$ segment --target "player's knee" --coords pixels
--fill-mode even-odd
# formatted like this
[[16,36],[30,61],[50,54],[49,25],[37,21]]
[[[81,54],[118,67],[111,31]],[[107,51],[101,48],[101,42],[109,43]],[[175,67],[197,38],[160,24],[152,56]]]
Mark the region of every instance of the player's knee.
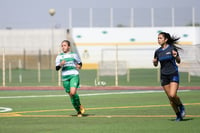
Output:
[[170,100],[172,100],[176,99],[176,95],[174,94],[170,94],[169,97]]
[[72,97],[77,93],[73,92],[71,92],[69,93],[70,97]]
[[72,87],[70,90],[70,94],[69,92],[70,96],[74,96],[76,93],[76,88]]
[[173,105],[175,103],[171,100],[170,99],[170,104]]

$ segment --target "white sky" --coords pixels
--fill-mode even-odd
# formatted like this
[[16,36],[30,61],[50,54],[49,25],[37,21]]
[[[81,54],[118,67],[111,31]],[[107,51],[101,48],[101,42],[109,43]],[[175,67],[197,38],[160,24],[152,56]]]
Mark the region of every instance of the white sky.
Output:
[[0,0],[0,29],[4,29],[7,27],[12,27],[13,29],[26,28],[47,28],[51,27],[52,19],[48,12],[49,8],[53,8],[57,11],[53,19],[57,27],[60,28],[67,28],[69,25],[69,8],[72,7],[73,9],[73,27],[80,26],[89,26],[89,8],[93,8],[93,26],[110,26],[109,12],[109,8],[114,7],[114,26],[121,24],[126,26],[130,26],[130,9],[133,8],[136,10],[134,15],[135,19],[135,25],[142,26],[151,26],[151,21],[150,8],[155,8],[155,17],[158,18],[154,21],[156,26],[157,22],[159,26],[163,26],[171,24],[171,9],[173,6],[176,10],[176,25],[184,25],[190,23],[192,20],[192,7],[196,8],[196,21],[200,23],[200,9],[198,9],[200,6],[200,0]]

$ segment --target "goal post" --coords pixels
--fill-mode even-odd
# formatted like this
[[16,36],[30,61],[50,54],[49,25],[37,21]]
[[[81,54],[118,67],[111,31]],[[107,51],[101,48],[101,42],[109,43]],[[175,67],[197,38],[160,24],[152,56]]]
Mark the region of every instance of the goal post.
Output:
[[2,86],[5,87],[6,86],[5,73],[5,48],[1,49],[3,50],[2,55]]

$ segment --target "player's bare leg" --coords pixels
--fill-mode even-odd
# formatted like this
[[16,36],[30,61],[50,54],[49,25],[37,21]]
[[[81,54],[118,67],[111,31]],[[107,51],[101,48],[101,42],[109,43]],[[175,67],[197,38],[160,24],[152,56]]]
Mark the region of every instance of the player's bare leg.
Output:
[[185,116],[185,112],[184,107],[181,102],[179,97],[177,96],[178,84],[179,83],[173,82],[172,82],[168,85],[163,86],[164,89],[166,94],[167,94],[168,97],[171,105],[173,109],[177,116],[176,121],[178,121],[183,120],[181,119]]
[[83,115],[85,111],[84,107],[80,104],[80,100],[79,95],[75,92],[77,92],[77,88],[73,87],[70,88],[70,93],[69,94],[73,105],[77,112],[77,116],[79,117],[83,117],[81,116]]

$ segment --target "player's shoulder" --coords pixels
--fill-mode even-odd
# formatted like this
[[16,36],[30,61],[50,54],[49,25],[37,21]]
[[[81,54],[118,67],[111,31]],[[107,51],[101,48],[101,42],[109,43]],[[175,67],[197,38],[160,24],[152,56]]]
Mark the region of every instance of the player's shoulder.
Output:
[[77,53],[73,52],[68,53],[74,57],[78,56],[77,55]]
[[178,51],[176,47],[174,45],[170,45],[170,49],[173,50]]
[[65,54],[63,53],[59,53],[56,58],[58,59],[63,57],[62,56]]
[[156,49],[155,52],[156,53],[162,50],[162,47],[160,47]]

